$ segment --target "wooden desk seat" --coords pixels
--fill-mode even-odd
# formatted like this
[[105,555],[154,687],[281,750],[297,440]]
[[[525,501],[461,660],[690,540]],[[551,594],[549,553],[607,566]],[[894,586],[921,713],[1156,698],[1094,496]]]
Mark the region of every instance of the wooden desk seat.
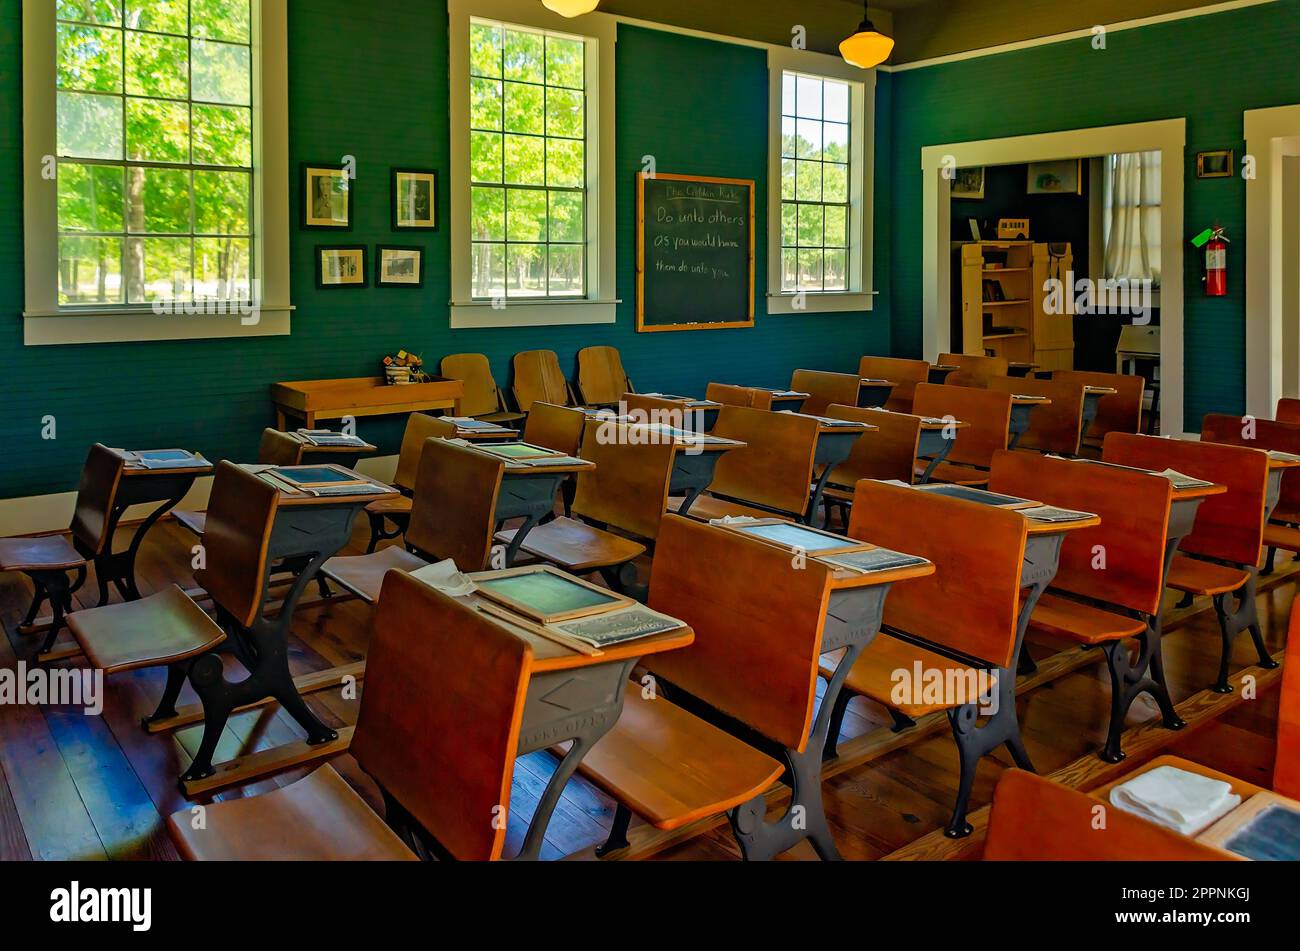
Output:
[[925,360],[913,360],[885,357],[865,356],[860,361],[859,374],[862,379],[881,379],[894,381],[896,385],[885,405],[886,409],[899,413],[912,413],[915,388],[918,384],[929,382],[930,365]]
[[851,490],[863,479],[896,480],[911,483],[919,449],[922,418],[901,413],[858,408],[855,404],[831,404],[822,415],[832,418],[867,423],[876,429],[868,437],[857,440],[848,459],[832,471],[828,485]]
[[[915,415],[944,419],[961,420],[965,425],[957,431],[956,438],[945,462],[935,469],[930,481],[979,486],[987,483],[987,472],[991,467],[994,454],[1006,449],[1008,444],[1012,402],[1010,394],[978,388],[924,383],[916,387],[914,405]],[[924,468],[920,468],[916,475],[924,475]]]
[[[934,468],[930,479],[932,483],[942,483],[979,488],[985,488],[989,481],[989,472],[970,466],[944,462]],[[913,469],[913,481],[923,476],[928,469],[928,464],[917,463]]]
[[[1018,617],[1022,570],[1027,538],[1027,520],[1016,512],[878,482],[859,482],[848,533],[850,537],[927,558],[935,564],[935,574],[895,588],[885,605],[883,631],[906,635],[908,641],[881,635],[865,649],[849,675],[833,716],[832,736],[836,735],[850,696],[859,692],[905,718],[915,711],[948,710],[960,761],[960,785],[947,835],[961,838],[973,831],[965,819],[978,760],[1005,744],[1019,766],[1033,769],[1021,739],[1016,713],[1014,664],[1018,651]],[[918,661],[926,669],[971,673],[983,670],[993,674],[989,689],[996,691],[997,710],[980,726],[976,725],[987,697],[944,696],[939,704],[898,701],[889,676],[899,669],[911,671]]]
[[809,396],[802,406],[801,412],[811,415],[825,415],[827,409],[834,404],[857,407],[862,378],[854,374],[849,374],[801,369],[794,371],[790,388],[794,392],[807,392]]
[[[65,614],[73,609],[71,596],[85,584],[89,563],[112,552],[114,518],[126,457],[98,443],[89,450],[81,475],[69,534],[34,538],[0,538],[0,573],[17,572],[27,575],[32,580],[34,595],[29,610],[19,629],[30,628],[35,622],[42,605],[48,600],[52,610],[52,622],[37,656],[49,654],[65,624]],[[97,571],[101,605],[108,600],[108,577]],[[130,591],[118,582],[119,592],[126,598]]]
[[[1264,527],[1263,539],[1264,543],[1267,548],[1288,551],[1300,554],[1300,529],[1290,524],[1278,524],[1276,520],[1271,522]],[[1300,519],[1300,513],[1293,514]],[[1293,513],[1282,513],[1288,516]],[[1278,521],[1288,520],[1290,519],[1278,519]],[[1278,513],[1274,512],[1277,519]]]
[[201,608],[175,584],[139,601],[121,603],[75,613],[69,616],[68,624],[93,669],[101,670],[107,675],[145,668],[183,663],[214,649],[226,640],[226,634]]
[[577,353],[578,374],[577,379],[577,388],[583,402],[588,406],[603,407],[617,406],[624,394],[634,392],[634,388],[623,366],[619,349],[607,346],[584,348]]
[[265,796],[208,805],[207,829],[191,831],[189,811],[174,815],[167,826],[185,857],[204,859],[314,858],[411,859],[410,846],[420,855],[471,861],[499,860],[505,842],[512,778],[533,654],[529,644],[489,618],[399,571],[386,578],[375,617],[368,658],[366,684],[350,752],[384,792],[387,827],[328,766],[298,783]]
[[1041,396],[1051,401],[1034,409],[1027,431],[1021,436],[1017,448],[1074,457],[1079,454],[1083,433],[1082,423],[1086,385],[1080,382],[999,377],[989,381],[989,389],[1014,395]]
[[663,698],[647,700],[640,685],[628,683],[622,716],[614,729],[597,743],[579,766],[578,773],[656,828],[669,831],[694,821],[728,811],[763,794],[785,771],[778,761]]
[[441,362],[440,373],[444,378],[461,381],[464,386],[464,394],[457,402],[455,412],[459,415],[501,424],[513,423],[524,418],[525,413],[508,411],[503,393],[492,375],[489,362],[484,354],[469,353],[445,356]]
[[[373,553],[380,542],[402,537],[409,525],[411,509],[409,498],[414,489],[420,466],[421,455],[427,440],[434,438],[447,439],[456,436],[455,424],[447,420],[420,413],[413,413],[408,418],[399,452],[398,463],[392,485],[402,493],[401,497],[380,499],[367,506],[366,512],[372,532],[366,553]],[[391,532],[385,528],[389,522],[395,527]]]
[[1116,808],[1107,808],[1104,827],[1096,824],[1097,798],[1016,768],[1003,773],[995,790],[983,856],[984,861],[1062,861],[1085,862],[1173,861],[1226,861],[1232,856]]
[[434,436],[425,441],[414,480],[414,493],[404,549],[392,547],[362,555],[330,558],[320,572],[369,602],[375,602],[384,573],[393,568],[410,571],[431,563],[451,558],[462,572],[476,572],[489,568],[496,524],[496,508],[505,466],[503,459],[472,448],[460,446]]
[[575,402],[571,389],[564,375],[555,352],[548,350],[536,350],[517,354],[512,361],[513,377],[512,389],[518,409],[524,413],[529,413],[534,403],[540,401],[562,406],[573,406]]
[[[995,455],[990,490],[1003,494],[1036,499],[1065,509],[1092,513],[1100,518],[1100,525],[1071,532],[1063,539],[1056,576],[1032,613],[1027,635],[1069,639],[1083,646],[1100,648],[1106,655],[1112,701],[1107,741],[1100,757],[1111,763],[1125,758],[1121,745],[1127,714],[1140,694],[1149,692],[1160,706],[1167,728],[1182,728],[1165,682],[1158,620],[1173,492],[1172,484],[1163,477],[1116,468],[1079,463],[1016,451],[1006,451]],[[1105,552],[1105,570],[1098,570],[1098,552]],[[1132,651],[1130,639],[1136,639],[1138,650]]]
[[184,861],[415,861],[417,857],[328,763],[302,780],[264,795],[223,801],[206,806],[205,828],[194,830],[192,810],[184,810],[167,818],[167,829]]
[[[520,548],[534,557],[554,564],[571,573],[584,574],[601,569],[620,567],[646,553],[646,547],[634,541],[594,527],[566,516],[537,527],[528,536]],[[516,531],[501,531],[495,536],[498,543],[508,545],[515,539]]]
[[[714,521],[729,517],[734,518],[744,517],[761,518],[783,517],[770,511],[716,498],[706,494],[699,497],[691,507],[689,517],[704,521]],[[669,498],[666,511],[676,514],[680,513],[680,509],[685,500],[681,498]],[[792,516],[786,515],[786,520],[794,520]]]
[[1218,693],[1232,692],[1228,679],[1233,643],[1237,634],[1249,631],[1263,667],[1276,667],[1264,642],[1257,614],[1255,593],[1259,558],[1262,546],[1269,470],[1268,454],[1261,450],[1209,442],[1174,440],[1111,432],[1104,441],[1103,460],[1158,471],[1170,469],[1226,487],[1227,492],[1206,499],[1197,513],[1194,530],[1182,542],[1166,583],[1190,595],[1211,596],[1218,616],[1222,643],[1219,674],[1212,688]]
[[767,390],[714,383],[709,383],[706,392],[706,399],[724,405],[763,410],[771,410],[773,393]]

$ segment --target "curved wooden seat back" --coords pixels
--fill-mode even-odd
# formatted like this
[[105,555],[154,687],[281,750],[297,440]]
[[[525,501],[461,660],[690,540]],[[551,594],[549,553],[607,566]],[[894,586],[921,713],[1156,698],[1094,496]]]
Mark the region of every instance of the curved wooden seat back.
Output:
[[[1173,488],[1166,478],[1114,468],[1085,464],[1028,453],[1006,451],[995,455],[989,487],[994,492],[1037,500],[1050,505],[1095,514],[1102,520],[1099,526],[1069,532],[1065,538],[1053,587],[1154,616],[1158,614],[1163,590],[1163,566]],[[1097,568],[1097,545],[1105,548],[1105,571]]]
[[1008,444],[1011,409],[1011,394],[969,387],[931,384],[917,385],[913,411],[917,416],[959,420],[967,424],[956,431],[956,438],[947,458],[947,462],[990,468],[994,453],[1007,449]]
[[675,456],[675,448],[671,441],[662,438],[658,443],[651,442],[646,429],[596,421],[588,421],[582,442],[581,457],[596,464],[596,470],[579,473],[572,509],[574,513],[590,520],[618,528],[643,538],[656,539],[666,509]]
[[501,409],[499,388],[491,372],[490,365],[485,355],[476,353],[445,356],[440,365],[440,373],[444,378],[464,382],[464,393],[457,403],[456,411],[458,415],[473,417],[496,413]]
[[725,453],[718,462],[710,492],[800,515],[807,510],[819,428],[817,421],[807,416],[775,413],[724,405],[712,432],[714,436],[745,442],[747,447]]
[[624,395],[633,389],[622,364],[620,352],[615,347],[601,346],[585,348],[579,351],[577,356],[578,372],[577,384],[582,400],[589,405],[616,405]]
[[866,356],[861,359],[859,369],[860,378],[888,380],[896,384],[885,407],[893,412],[911,413],[916,385],[929,381],[930,366],[926,361],[886,357]]
[[833,404],[852,406],[858,405],[861,385],[861,378],[856,375],[812,370],[796,370],[792,376],[791,391],[809,393],[809,398],[804,402],[801,412],[812,415],[824,415],[827,408]]
[[1279,422],[1294,423],[1292,424],[1300,423],[1300,399],[1288,398],[1281,398],[1278,403],[1276,414],[1276,420]]
[[830,571],[820,563],[810,560],[802,571],[795,568],[788,550],[745,538],[721,528],[674,515],[664,516],[652,568],[649,605],[691,625],[696,639],[690,647],[653,656],[644,662],[653,672],[783,746],[798,751],[804,750],[811,726],[825,611],[829,596]]
[[460,570],[467,573],[485,570],[489,567],[496,523],[495,513],[504,469],[504,461],[485,452],[456,445],[441,438],[431,438],[425,442],[415,486],[410,522],[405,536],[407,543],[418,551],[437,560],[452,559]]
[[1098,402],[1096,417],[1084,436],[1095,439],[1101,439],[1110,432],[1140,433],[1146,382],[1142,376],[1087,371],[1059,370],[1053,373],[1052,379],[1057,382],[1077,383],[1085,386],[1108,387],[1118,390],[1116,394],[1102,397]]
[[[1300,424],[1255,419],[1251,423],[1251,439],[1247,437],[1242,417],[1220,414],[1209,414],[1203,421],[1201,436],[1203,441],[1266,450],[1273,450],[1300,455]],[[1282,475],[1280,495],[1276,513],[1290,518],[1300,511],[1300,468],[1285,470]]]
[[1082,419],[1084,400],[1084,384],[1022,378],[999,377],[991,380],[988,388],[992,391],[1018,395],[1044,396],[1051,401],[1050,405],[1041,405],[1034,409],[1029,418],[1029,427],[1018,442],[1018,448],[1072,455],[1078,455],[1083,436]]
[[893,588],[885,605],[884,624],[997,667],[1010,668],[1014,663],[1021,570],[1026,543],[1026,519],[1015,512],[877,482],[858,483],[848,533],[852,538],[926,558],[937,566],[934,574]]
[[423,452],[427,441],[432,438],[445,439],[453,438],[457,431],[455,424],[447,420],[420,413],[412,413],[408,419],[399,453],[399,458],[393,485],[409,492],[414,491],[419,472]]
[[269,428],[264,430],[260,440],[257,458],[258,464],[278,466],[296,466],[301,464],[306,447],[305,443],[284,432]]
[[1279,711],[1276,756],[1274,771],[1273,787],[1276,792],[1294,799],[1300,799],[1300,606],[1293,605],[1288,634]]
[[715,383],[710,383],[707,388],[706,399],[720,404],[762,410],[770,410],[772,406],[772,393],[766,390]]
[[987,388],[992,379],[1008,376],[1009,362],[1008,358],[946,353],[939,356],[938,364],[945,366],[956,366],[960,368],[948,376],[946,381],[948,385],[982,388]]
[[113,547],[110,528],[125,464],[125,457],[101,444],[91,446],[81,474],[71,526],[72,535],[83,546],[83,553],[92,558],[106,553]]
[[[1048,779],[1017,769],[1010,769],[1002,774],[995,791],[983,855],[984,861],[1226,861],[1231,856]],[[1106,824],[1098,829],[1095,813],[1099,807],[1105,808]]]
[[280,495],[277,489],[262,479],[223,460],[217,467],[206,518],[203,542],[207,567],[195,571],[195,578],[213,600],[246,629],[260,616],[264,586],[268,576],[268,547],[278,508]]
[[502,855],[518,739],[532,663],[531,647],[483,615],[402,572],[390,571],[383,582],[368,650],[365,689],[350,751],[364,770],[457,860],[469,861],[498,860]]
[[1128,434],[1112,433],[1106,437],[1103,448],[1103,461],[1158,471],[1173,469],[1181,473],[1225,486],[1227,493],[1206,498],[1198,510],[1193,532],[1182,541],[1179,552],[1203,555],[1249,566],[1257,565],[1259,559],[1264,527],[1264,505],[1268,475],[1268,460],[1266,452],[1241,447]]
[[684,427],[690,410],[684,402],[639,394],[627,393],[622,398],[629,414],[636,422],[655,423],[680,428]]
[[535,402],[542,401],[562,406],[572,406],[572,400],[567,381],[562,371],[556,353],[549,350],[536,350],[517,354],[512,361],[514,378],[513,391],[520,412],[528,413]]
[[539,401],[534,403],[529,413],[523,433],[523,440],[528,443],[572,456],[577,454],[581,445],[586,418],[585,414],[580,410],[547,402]]
[[922,419],[916,416],[841,405],[831,405],[824,414],[829,418],[864,422],[877,428],[877,432],[869,432],[855,442],[849,458],[833,471],[829,481],[838,486],[854,487],[861,479],[896,480],[911,484],[914,480],[913,471],[918,453]]

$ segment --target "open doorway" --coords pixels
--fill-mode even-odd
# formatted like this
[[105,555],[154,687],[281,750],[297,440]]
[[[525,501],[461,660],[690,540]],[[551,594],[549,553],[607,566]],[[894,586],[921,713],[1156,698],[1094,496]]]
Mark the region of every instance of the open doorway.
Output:
[[[951,182],[959,169],[1001,169],[995,176],[1017,182],[1028,204],[1031,166],[1047,177],[1038,182],[1041,197],[1067,201],[1061,190],[1084,189],[1090,197],[1075,193],[1079,224],[1061,226],[1062,234],[1046,242],[1039,262],[1015,261],[1028,277],[1022,290],[1034,306],[1050,307],[1047,280],[1056,279],[1066,308],[1079,302],[1076,290],[1065,286],[1071,271],[1076,281],[1104,275],[1105,238],[1098,201],[1106,163],[1117,161],[1112,156],[1154,156],[1161,172],[1151,194],[1158,195],[1157,248],[1160,274],[1159,313],[1128,315],[1128,321],[1103,319],[1074,335],[1075,322],[1084,315],[1069,311],[1059,314],[1061,346],[1041,348],[1060,350],[1048,360],[1097,363],[1109,349],[1109,370],[1115,371],[1119,336],[1129,327],[1148,330],[1158,320],[1158,356],[1160,384],[1160,433],[1183,434],[1183,259],[1182,255],[1185,121],[1180,119],[933,146],[922,149],[924,180],[924,346],[929,360],[963,345],[953,318],[963,299],[957,288],[962,272],[953,266],[954,249],[975,241],[970,218],[976,218],[982,242],[988,226],[978,215],[964,214]],[[989,275],[980,275],[978,317],[963,324],[984,336],[983,282]],[[992,338],[1015,326],[1014,320],[990,324]],[[1032,211],[1019,216],[1030,218],[1028,243],[1037,245]],[[982,260],[980,270],[989,264],[1012,267],[1012,255],[1004,262]],[[1077,183],[1065,170],[1077,169]],[[990,239],[999,240],[995,221]],[[1108,342],[1112,334],[1118,339],[1113,348]]]

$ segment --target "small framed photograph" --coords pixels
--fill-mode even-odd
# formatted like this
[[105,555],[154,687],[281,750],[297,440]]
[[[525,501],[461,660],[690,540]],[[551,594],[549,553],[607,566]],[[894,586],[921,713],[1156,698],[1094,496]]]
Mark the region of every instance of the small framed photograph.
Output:
[[1228,149],[1203,152],[1197,153],[1197,178],[1228,178],[1234,176],[1235,156],[1235,150]]
[[377,251],[376,287],[397,287],[422,288],[424,283],[423,260],[424,249],[416,247],[378,246]]
[[979,200],[985,198],[985,167],[956,169],[951,184],[951,194],[953,198],[959,199]]
[[435,170],[407,169],[395,168],[392,172],[392,189],[393,213],[392,226],[394,230],[437,230],[436,204],[437,196],[436,188],[437,176]]
[[363,288],[368,287],[367,262],[367,249],[363,246],[318,246],[316,250],[316,266],[317,288],[324,289]]
[[301,169],[302,177],[302,228],[309,230],[329,230],[346,231],[352,228],[351,206],[352,184],[348,169],[341,165],[317,164],[304,164]]
[[1082,159],[1028,163],[1028,174],[1027,195],[1082,195]]

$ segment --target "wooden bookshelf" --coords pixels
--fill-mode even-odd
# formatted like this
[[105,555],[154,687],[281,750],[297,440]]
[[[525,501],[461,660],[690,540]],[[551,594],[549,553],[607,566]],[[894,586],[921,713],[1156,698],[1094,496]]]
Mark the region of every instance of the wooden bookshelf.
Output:
[[1027,241],[983,241],[958,244],[956,262],[960,275],[961,352],[974,355],[997,355],[1015,362],[1032,363],[1044,370],[1073,368],[1073,319],[1068,315],[1051,315],[1044,312],[1044,284],[1059,271],[1061,279],[1072,265],[1072,254],[1067,245],[1066,257],[1052,261],[1046,244]]

